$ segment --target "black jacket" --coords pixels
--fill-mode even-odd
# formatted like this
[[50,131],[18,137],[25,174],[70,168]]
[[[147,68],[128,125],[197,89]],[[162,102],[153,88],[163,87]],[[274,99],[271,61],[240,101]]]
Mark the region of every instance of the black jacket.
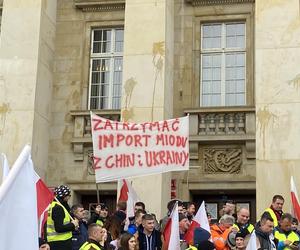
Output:
[[[73,231],[76,229],[75,228],[74,224],[70,222],[70,223],[64,225],[63,222],[65,215],[65,213],[63,209],[60,205],[55,205],[52,210],[52,215],[51,215],[54,222],[54,225],[55,231],[60,233]],[[59,241],[49,242],[50,248],[52,250],[72,250],[72,238],[69,239],[64,241]],[[62,205],[66,208],[66,210],[70,211],[70,209],[67,203],[63,201],[60,201]]]
[[276,247],[274,241],[271,239],[270,234],[262,232],[260,228],[258,227],[255,228],[255,232],[257,239],[258,239],[260,244],[260,248],[257,249],[264,250],[269,250],[276,249]]
[[144,234],[144,228],[140,225],[138,228],[139,235],[138,238],[139,246],[139,250],[147,250],[147,240],[149,245],[150,242],[151,244],[151,250],[161,250],[162,246],[161,237],[161,233],[155,229],[153,231],[150,237]]
[[79,250],[82,244],[86,242],[88,239],[88,229],[87,224],[83,221],[79,221],[79,228],[77,230],[73,231],[72,236],[72,250]]

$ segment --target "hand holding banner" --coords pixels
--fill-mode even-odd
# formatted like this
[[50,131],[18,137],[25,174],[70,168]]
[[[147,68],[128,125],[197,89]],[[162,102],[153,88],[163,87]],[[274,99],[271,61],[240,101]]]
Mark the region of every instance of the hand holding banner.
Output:
[[133,177],[155,174],[173,171],[189,170],[189,140],[188,142],[189,128],[188,117],[179,118],[157,122],[148,122],[139,124],[113,121],[103,118],[91,113],[91,119],[94,159],[94,166],[96,174],[96,182],[104,182],[111,181]]

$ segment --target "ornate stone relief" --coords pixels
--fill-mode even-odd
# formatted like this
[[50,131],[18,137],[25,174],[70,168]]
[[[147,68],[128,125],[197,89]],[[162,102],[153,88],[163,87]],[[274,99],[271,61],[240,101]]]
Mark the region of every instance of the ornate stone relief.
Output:
[[99,1],[93,0],[74,0],[74,3],[77,8],[80,9],[84,12],[88,12],[105,11],[111,11],[124,10],[125,8],[125,0],[97,0]]
[[186,2],[194,6],[212,5],[218,5],[231,4],[248,3],[253,3],[256,1],[254,0],[186,0]]
[[87,166],[88,174],[91,175],[95,175],[95,170],[93,166],[94,166],[94,161],[93,150],[91,149],[89,150],[87,150]]
[[207,173],[239,173],[241,169],[242,161],[242,150],[240,149],[228,149],[230,148],[220,149],[219,149],[208,148],[204,149],[204,171]]

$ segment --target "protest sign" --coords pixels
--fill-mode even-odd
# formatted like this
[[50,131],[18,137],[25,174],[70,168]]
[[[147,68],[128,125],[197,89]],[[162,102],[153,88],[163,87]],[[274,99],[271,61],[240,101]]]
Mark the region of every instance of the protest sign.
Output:
[[188,117],[179,118],[156,122],[147,122],[138,124],[114,121],[109,120],[91,113],[92,138],[93,142],[94,160],[94,167],[96,175],[96,182],[104,182],[146,175],[175,171],[189,170],[189,143],[188,139],[189,129]]

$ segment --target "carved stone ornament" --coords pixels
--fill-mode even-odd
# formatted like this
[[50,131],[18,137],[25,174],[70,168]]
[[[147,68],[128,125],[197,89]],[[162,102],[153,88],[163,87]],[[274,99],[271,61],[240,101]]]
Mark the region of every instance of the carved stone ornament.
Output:
[[242,150],[240,149],[204,149],[204,171],[207,173],[239,173],[241,169],[242,161]]
[[80,0],[74,0],[74,3],[77,8],[82,10],[84,12],[88,12],[107,11],[113,11],[124,10],[125,8],[125,0]]
[[93,150],[88,150],[87,153],[87,164],[88,174],[91,175],[95,175],[95,170],[93,166],[94,166],[94,161]]
[[234,4],[250,3],[254,3],[256,1],[254,0],[186,0],[186,2],[194,6],[214,5]]

